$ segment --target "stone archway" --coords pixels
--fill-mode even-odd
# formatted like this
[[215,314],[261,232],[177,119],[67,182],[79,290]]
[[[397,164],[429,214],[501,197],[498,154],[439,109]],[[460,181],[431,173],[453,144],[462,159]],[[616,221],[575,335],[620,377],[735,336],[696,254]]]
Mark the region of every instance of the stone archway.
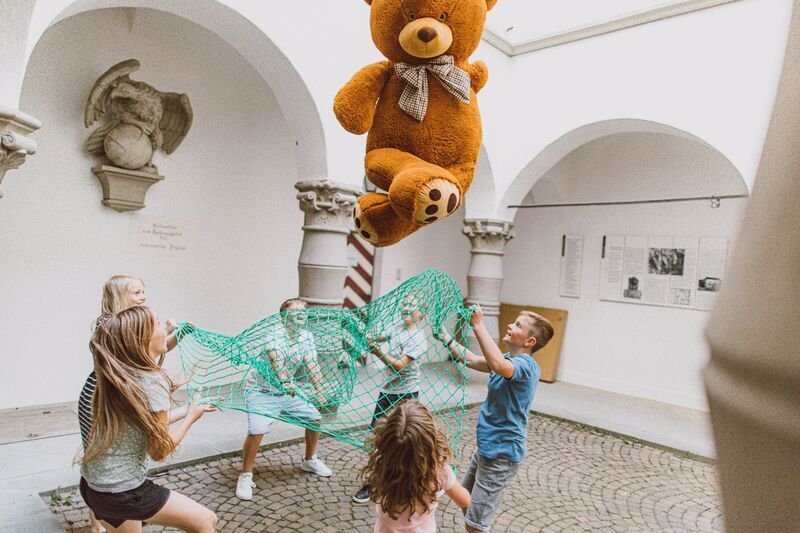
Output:
[[214,33],[229,44],[251,64],[276,96],[295,142],[298,173],[300,179],[317,179],[327,177],[327,158],[323,126],[314,100],[305,82],[289,59],[271,39],[249,20],[233,9],[215,0],[75,0],[52,20],[48,26],[70,17],[93,10],[111,8],[148,8],[173,14],[196,24]]
[[[718,151],[699,137],[665,124],[637,119],[612,119],[589,124],[573,129],[554,140],[530,161],[517,176],[506,190],[496,207],[498,213],[505,214],[500,218],[514,220],[517,210],[508,206],[521,204],[537,182],[563,159],[578,148],[596,140],[620,134],[646,134],[665,135],[664,139],[671,138],[682,139],[705,147],[717,155],[733,168],[732,164]],[[742,179],[740,184],[746,193],[747,188]],[[741,174],[737,171],[741,180]]]

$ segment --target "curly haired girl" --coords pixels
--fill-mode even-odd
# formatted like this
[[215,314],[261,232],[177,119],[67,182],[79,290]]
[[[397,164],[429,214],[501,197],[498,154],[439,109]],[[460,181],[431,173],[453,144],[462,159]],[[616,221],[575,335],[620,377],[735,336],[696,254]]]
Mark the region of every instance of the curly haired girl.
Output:
[[437,425],[431,412],[416,400],[408,400],[399,404],[389,415],[378,422],[373,438],[375,450],[361,474],[371,487],[371,497],[376,503],[377,519],[374,532],[414,531],[436,533],[435,512],[438,506],[440,493],[444,492],[464,510],[470,504],[470,494],[455,478],[452,470],[447,463],[450,457],[450,451],[446,437]]

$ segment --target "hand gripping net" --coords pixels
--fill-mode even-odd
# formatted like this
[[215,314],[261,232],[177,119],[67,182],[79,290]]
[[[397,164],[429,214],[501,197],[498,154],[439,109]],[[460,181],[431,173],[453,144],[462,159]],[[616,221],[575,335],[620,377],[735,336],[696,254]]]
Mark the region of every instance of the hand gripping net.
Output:
[[[440,271],[428,270],[408,280],[389,293],[358,309],[312,309],[292,310],[270,315],[233,337],[182,324],[178,331],[179,349],[190,400],[203,399],[222,409],[234,409],[254,413],[324,433],[360,448],[365,448],[379,392],[400,392],[375,414],[381,415],[391,410],[403,393],[417,392],[420,401],[436,412],[454,453],[458,453],[465,399],[465,365],[452,361],[437,334],[443,326],[465,346],[469,329],[469,310],[464,307],[461,293],[455,281]],[[389,368],[370,351],[376,346],[395,359],[412,353],[415,362],[399,372]]]

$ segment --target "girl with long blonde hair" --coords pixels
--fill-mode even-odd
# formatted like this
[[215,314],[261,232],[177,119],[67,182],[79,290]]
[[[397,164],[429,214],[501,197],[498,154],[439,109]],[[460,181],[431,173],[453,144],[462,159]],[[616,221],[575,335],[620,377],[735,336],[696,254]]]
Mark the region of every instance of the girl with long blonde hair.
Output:
[[448,462],[450,454],[447,438],[437,425],[432,413],[416,399],[402,401],[385,417],[378,422],[373,436],[374,450],[361,474],[370,487],[370,496],[376,503],[377,520],[373,531],[383,533],[398,531],[436,533],[435,513],[439,502],[439,495],[442,491],[464,510],[470,505],[470,494],[456,479]]
[[[160,461],[174,451],[191,427],[204,413],[214,411],[214,406],[195,404],[171,410],[170,394],[174,385],[158,364],[158,357],[166,351],[167,331],[154,312],[145,306],[133,306],[107,318],[98,325],[90,342],[90,349],[94,357],[97,385],[92,404],[93,419],[81,464],[80,492],[84,500],[104,526],[114,532],[141,532],[142,521],[179,528],[193,532],[213,532],[216,524],[216,515],[190,498],[155,484],[146,478],[148,457]],[[184,420],[177,428],[169,429],[169,423]]]
[[[127,308],[146,304],[145,286],[143,280],[127,275],[114,275],[104,283],[102,291],[101,308],[99,317],[93,322],[92,329],[96,329],[104,320]],[[78,404],[78,417],[81,436],[85,450],[88,443],[88,437],[92,421],[92,401],[96,387],[96,375],[93,369],[85,382],[80,394]],[[169,335],[167,339],[167,352],[177,346],[177,339],[175,332],[177,326],[175,321],[167,320],[167,328]],[[90,511],[90,527],[92,533],[103,533],[105,530]],[[163,353],[158,361],[160,365],[163,361]]]

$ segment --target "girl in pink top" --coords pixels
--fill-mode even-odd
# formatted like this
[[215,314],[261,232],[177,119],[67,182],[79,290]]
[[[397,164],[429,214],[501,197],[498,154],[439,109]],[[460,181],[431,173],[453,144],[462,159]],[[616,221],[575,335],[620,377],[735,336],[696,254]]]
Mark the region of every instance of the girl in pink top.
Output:
[[441,493],[445,493],[464,510],[470,504],[470,494],[456,479],[449,465],[450,451],[446,437],[438,427],[431,412],[416,400],[408,400],[399,404],[390,414],[379,421],[373,436],[375,450],[361,474],[371,487],[371,497],[376,503],[377,520],[374,529],[376,533],[402,532],[407,533],[436,533],[435,513]]

